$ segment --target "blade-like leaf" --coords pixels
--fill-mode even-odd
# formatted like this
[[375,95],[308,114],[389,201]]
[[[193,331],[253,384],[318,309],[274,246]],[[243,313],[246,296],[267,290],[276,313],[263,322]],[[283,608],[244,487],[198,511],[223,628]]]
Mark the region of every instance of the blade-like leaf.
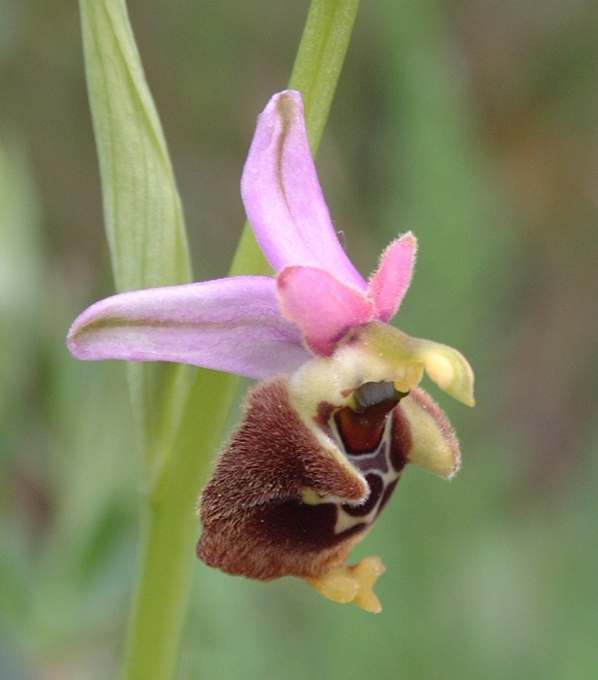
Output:
[[101,173],[105,222],[110,247],[116,286],[119,291],[183,283],[192,280],[181,205],[160,122],[146,82],[123,0],[80,0],[87,80]]
[[[120,291],[184,283],[191,281],[191,270],[181,204],[159,118],[146,82],[123,0],[80,0],[86,73],[101,175],[105,225],[110,249],[116,288]],[[136,364],[129,367],[132,400],[146,463],[146,472],[158,470],[169,449],[169,444],[178,420],[176,411],[186,399],[187,381],[179,379],[186,368],[156,364],[144,365]]]

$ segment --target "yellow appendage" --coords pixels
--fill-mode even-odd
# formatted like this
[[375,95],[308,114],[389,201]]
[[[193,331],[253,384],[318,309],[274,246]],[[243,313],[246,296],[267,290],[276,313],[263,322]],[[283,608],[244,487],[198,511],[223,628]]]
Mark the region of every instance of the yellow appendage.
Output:
[[386,570],[379,557],[368,557],[363,559],[355,565],[351,566],[345,565],[333,569],[320,576],[303,579],[321,594],[329,599],[341,603],[353,602],[367,611],[378,613],[382,610],[381,604],[372,589],[377,579]]

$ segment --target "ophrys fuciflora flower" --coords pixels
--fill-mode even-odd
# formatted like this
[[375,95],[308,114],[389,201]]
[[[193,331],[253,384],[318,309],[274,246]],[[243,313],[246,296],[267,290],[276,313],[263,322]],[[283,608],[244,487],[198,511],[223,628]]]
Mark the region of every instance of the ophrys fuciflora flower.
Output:
[[267,580],[286,575],[299,576],[327,597],[340,602],[353,601],[371,612],[381,609],[371,587],[384,569],[378,557],[369,557],[350,567],[346,562],[351,549],[371,527],[391,495],[404,466],[410,461],[443,477],[452,478],[460,464],[458,441],[442,409],[418,386],[424,372],[444,390],[467,405],[473,405],[473,372],[462,355],[448,346],[408,336],[389,324],[410,284],[417,242],[410,232],[396,239],[382,254],[378,268],[366,282],[350,262],[339,242],[322,194],[307,141],[300,93],[286,90],[273,97],[260,117],[242,177],[241,191],[247,214],[261,249],[276,273],[274,277],[242,276],[170,287],[127,292],[99,301],[80,315],[69,331],[68,346],[77,358],[176,361],[226,371],[261,380],[248,394],[240,421],[222,450],[200,499],[199,514],[203,528],[196,552],[202,560],[229,573]]

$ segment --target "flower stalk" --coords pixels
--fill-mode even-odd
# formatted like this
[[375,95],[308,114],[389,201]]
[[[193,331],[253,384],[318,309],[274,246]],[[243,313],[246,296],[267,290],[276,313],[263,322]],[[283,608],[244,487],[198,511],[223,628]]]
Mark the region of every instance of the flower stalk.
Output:
[[[180,649],[180,642],[187,610],[189,585],[194,562],[193,545],[197,531],[197,520],[194,510],[200,485],[207,475],[210,460],[218,446],[239,385],[239,378],[233,375],[204,369],[199,369],[189,394],[187,405],[172,447],[172,453],[151,496],[142,497],[142,549],[122,675],[127,680],[166,680],[174,676]],[[197,431],[204,436],[198,439]]]

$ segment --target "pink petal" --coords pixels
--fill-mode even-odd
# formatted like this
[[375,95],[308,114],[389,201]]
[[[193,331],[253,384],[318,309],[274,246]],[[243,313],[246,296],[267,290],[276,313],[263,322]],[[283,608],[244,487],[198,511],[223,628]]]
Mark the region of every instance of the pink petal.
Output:
[[301,96],[299,92],[288,90],[274,96],[260,116],[242,176],[241,191],[248,218],[261,248],[269,262],[277,272],[287,266],[295,265],[310,266],[328,270],[346,284],[365,290],[366,283],[347,257],[338,240],[320,187],[306,134]]
[[373,317],[374,309],[373,303],[360,291],[346,285],[324,270],[310,267],[287,267],[281,271],[277,278],[277,282],[281,308],[284,315],[296,323],[302,330],[307,344],[315,353],[326,356],[332,354],[336,342],[342,338],[351,327],[370,321]]
[[151,361],[158,360],[188,363],[259,379],[295,369],[311,357],[303,347],[299,328],[282,317],[277,301],[275,281],[269,277],[246,276],[168,287],[128,292],[110,297],[91,306],[76,319],[69,332],[67,342],[71,353],[79,359],[117,359]]
[[395,314],[409,286],[411,280],[417,247],[417,240],[410,231],[390,244],[382,254],[379,267],[371,276],[368,286],[368,297],[374,302],[376,310],[376,318],[385,322],[389,321]]

